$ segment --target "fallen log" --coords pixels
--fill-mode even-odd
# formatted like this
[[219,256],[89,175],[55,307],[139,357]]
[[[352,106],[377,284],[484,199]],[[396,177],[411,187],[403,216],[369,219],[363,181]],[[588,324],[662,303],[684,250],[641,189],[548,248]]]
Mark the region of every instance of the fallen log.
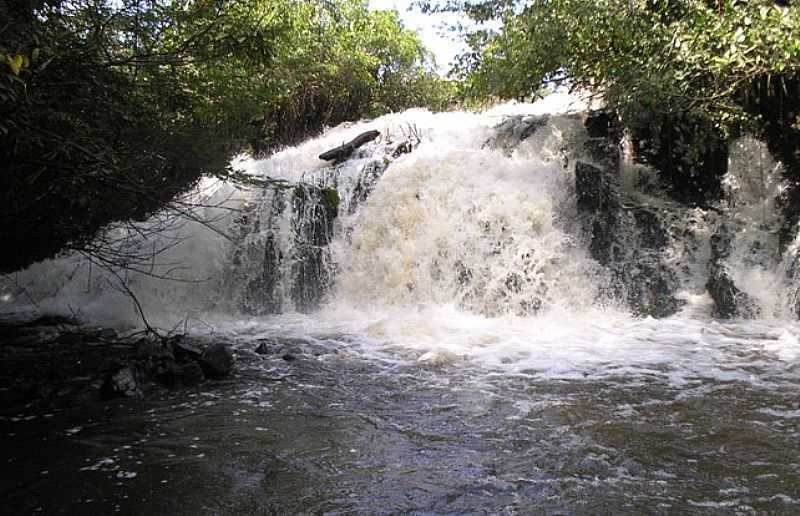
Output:
[[327,151],[319,155],[319,159],[327,161],[333,161],[337,163],[341,162],[349,158],[352,153],[359,147],[373,140],[379,136],[380,132],[376,130],[370,130],[359,135],[352,140],[340,146]]

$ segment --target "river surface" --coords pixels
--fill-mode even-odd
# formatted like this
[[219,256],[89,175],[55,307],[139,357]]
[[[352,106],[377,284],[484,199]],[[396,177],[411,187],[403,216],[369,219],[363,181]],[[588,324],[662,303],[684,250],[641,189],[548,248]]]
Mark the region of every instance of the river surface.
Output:
[[[238,358],[236,377],[195,388],[167,392],[143,401],[125,400],[43,411],[35,406],[1,417],[4,507],[8,514],[672,514],[796,514],[800,509],[800,380],[798,326],[773,323],[718,323],[646,319],[587,324],[551,334],[530,320],[488,321],[489,326],[502,325],[515,342],[498,351],[477,319],[462,319],[439,331],[456,336],[467,329],[486,342],[468,348],[431,344],[410,348],[398,339],[374,337],[375,327],[399,322],[395,319],[369,322],[373,336],[332,331],[340,324],[335,317],[309,331],[310,320],[305,316],[231,321],[220,338],[234,345]],[[429,335],[433,329],[409,323],[407,330]]]

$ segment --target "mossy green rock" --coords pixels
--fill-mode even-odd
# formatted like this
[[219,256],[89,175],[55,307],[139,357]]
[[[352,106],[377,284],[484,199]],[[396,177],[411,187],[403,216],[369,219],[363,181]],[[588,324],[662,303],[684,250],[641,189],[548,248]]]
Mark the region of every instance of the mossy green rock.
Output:
[[338,211],[341,200],[338,191],[334,188],[330,187],[322,188],[322,200],[328,214],[331,218],[335,218],[338,214]]

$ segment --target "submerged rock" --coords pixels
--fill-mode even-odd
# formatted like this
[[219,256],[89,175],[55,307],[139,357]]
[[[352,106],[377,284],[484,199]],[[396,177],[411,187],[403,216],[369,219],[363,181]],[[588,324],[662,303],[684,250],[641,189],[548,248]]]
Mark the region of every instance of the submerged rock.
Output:
[[463,358],[459,355],[449,350],[433,350],[425,353],[416,360],[418,364],[436,368],[437,367],[443,367],[454,363]]
[[109,399],[117,397],[141,397],[143,393],[140,387],[135,368],[131,366],[126,366],[107,376],[101,387],[101,393],[103,397]]

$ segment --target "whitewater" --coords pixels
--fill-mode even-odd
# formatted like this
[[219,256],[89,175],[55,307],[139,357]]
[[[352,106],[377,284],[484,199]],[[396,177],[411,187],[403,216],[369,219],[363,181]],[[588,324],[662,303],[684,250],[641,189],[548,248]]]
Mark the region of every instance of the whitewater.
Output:
[[[645,248],[642,234],[615,220],[620,246],[608,264],[598,260],[576,182],[577,163],[603,164],[586,152],[585,101],[556,93],[534,104],[505,104],[482,113],[409,111],[342,126],[265,159],[238,158],[232,166],[261,183],[252,186],[206,178],[183,202],[185,212],[163,212],[138,230],[122,224],[107,231],[118,247],[141,258],[132,270],[108,270],[85,256],[73,254],[42,262],[2,279],[0,309],[9,314],[56,312],[133,333],[142,327],[140,307],[149,324],[170,332],[231,341],[243,362],[241,381],[208,409],[221,418],[239,413],[230,423],[199,421],[198,432],[234,433],[238,443],[272,431],[270,466],[284,472],[276,484],[299,494],[260,491],[269,475],[254,457],[258,447],[208,460],[233,469],[226,484],[207,489],[226,500],[216,511],[291,507],[295,512],[441,512],[540,513],[793,513],[800,507],[800,366],[800,327],[796,315],[792,270],[797,244],[778,252],[780,169],[761,143],[745,137],[732,147],[724,201],[711,209],[687,208],[667,198],[652,168],[633,162],[623,143],[619,150],[622,217],[652,212],[659,221],[658,247]],[[733,227],[730,250],[720,266],[754,306],[755,317],[718,318],[707,286],[713,237],[724,223]],[[282,361],[254,361],[256,347],[266,342],[310,353],[284,389],[262,379],[289,372]],[[318,159],[317,155],[373,128],[382,135],[336,166]],[[168,418],[196,420],[200,402],[189,407],[161,405],[152,409]],[[651,270],[661,271],[667,286],[641,287]],[[670,296],[670,314],[653,317],[661,296]],[[331,416],[333,439],[314,420]],[[511,119],[527,121],[530,134],[521,135]],[[161,507],[142,501],[137,509]],[[237,502],[231,493],[248,493]]]

